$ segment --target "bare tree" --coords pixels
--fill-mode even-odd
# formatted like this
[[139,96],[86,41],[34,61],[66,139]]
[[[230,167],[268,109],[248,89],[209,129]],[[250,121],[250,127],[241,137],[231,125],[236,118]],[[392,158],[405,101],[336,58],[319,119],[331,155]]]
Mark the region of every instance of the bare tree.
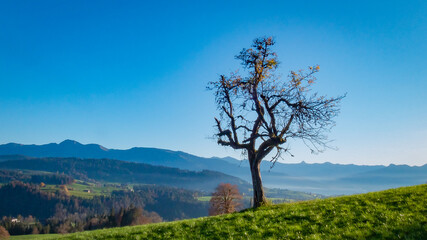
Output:
[[224,214],[229,213],[235,212],[241,205],[241,201],[242,197],[239,192],[237,185],[232,185],[228,183],[222,183],[218,185],[218,186],[212,196],[210,203],[209,215],[213,216],[214,215]]
[[218,81],[208,83],[208,89],[215,91],[217,107],[220,112],[220,117],[215,119],[217,132],[216,136],[218,144],[242,151],[249,161],[253,185],[254,207],[258,207],[266,202],[260,172],[260,162],[273,151],[271,161],[273,165],[281,157],[282,153],[289,153],[289,146],[282,147],[290,139],[300,139],[314,152],[322,152],[328,145],[326,133],[334,124],[333,118],[339,113],[339,103],[344,96],[329,98],[313,93],[311,88],[315,80],[314,74],[320,70],[319,66],[309,67],[307,71],[291,71],[286,81],[274,74],[278,66],[277,54],[270,49],[274,45],[274,41],[271,37],[255,38],[251,48],[242,50],[235,58],[240,60],[247,75],[243,76],[233,72],[230,76],[221,75]]

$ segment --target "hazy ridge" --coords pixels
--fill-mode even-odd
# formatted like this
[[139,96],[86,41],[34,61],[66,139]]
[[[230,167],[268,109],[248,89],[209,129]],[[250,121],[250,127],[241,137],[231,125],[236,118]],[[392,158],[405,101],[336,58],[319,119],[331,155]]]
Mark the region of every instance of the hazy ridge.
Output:
[[[315,164],[300,163],[296,164],[276,163],[275,167],[270,169],[271,163],[264,161],[261,168],[265,187],[271,187],[333,195],[360,193],[425,183],[427,182],[427,164],[422,166],[393,165],[387,166],[378,165],[374,166],[356,165],[350,164],[346,165],[329,163]],[[231,157],[223,158],[203,158],[183,152],[152,148],[133,148],[125,150],[108,149],[96,144],[81,144],[72,140],[66,140],[58,144],[54,143],[42,145],[25,145],[13,143],[0,145],[0,155],[22,155],[34,157],[61,157],[94,158],[98,159],[107,158],[176,168],[194,171],[210,170],[220,172],[237,177],[250,182],[250,174],[246,161],[240,161]]]

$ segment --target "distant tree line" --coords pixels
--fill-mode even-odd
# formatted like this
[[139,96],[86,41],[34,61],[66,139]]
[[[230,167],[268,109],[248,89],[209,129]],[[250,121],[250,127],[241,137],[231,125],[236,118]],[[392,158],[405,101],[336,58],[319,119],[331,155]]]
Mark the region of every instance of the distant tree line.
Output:
[[49,219],[43,223],[31,216],[26,217],[18,216],[17,218],[7,217],[4,216],[0,222],[0,226],[4,227],[10,235],[42,234],[55,233],[69,233],[81,231],[115,227],[127,226],[161,222],[162,218],[157,213],[144,211],[141,207],[135,207],[131,206],[127,208],[122,208],[115,212],[113,208],[109,214],[105,214],[89,216],[83,219],[78,219],[75,217],[68,218],[62,221],[54,217]]
[[[61,191],[51,192],[41,191],[39,186],[35,184],[19,182],[11,182],[0,187],[0,212],[3,216],[0,225],[6,228],[11,235],[38,233],[65,233],[103,228],[142,224],[148,223],[206,216],[208,211],[208,203],[195,200],[196,192],[169,187],[155,186],[135,186],[133,191],[113,191],[111,196],[96,196],[91,199],[85,199],[67,195]],[[19,221],[11,221],[19,216]]]
[[60,173],[34,173],[24,172],[20,170],[12,170],[0,169],[0,183],[6,183],[14,181],[18,181],[37,184],[43,183],[48,184],[62,185],[66,184],[70,184],[74,182],[74,179],[70,176],[63,173],[59,174]]

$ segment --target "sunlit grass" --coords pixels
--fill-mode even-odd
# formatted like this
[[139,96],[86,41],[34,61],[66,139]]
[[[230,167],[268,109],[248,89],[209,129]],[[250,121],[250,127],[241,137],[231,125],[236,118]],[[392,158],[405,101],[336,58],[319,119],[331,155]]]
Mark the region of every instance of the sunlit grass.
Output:
[[200,197],[197,197],[197,200],[207,202],[205,201],[210,201],[211,197],[212,196],[204,196]]
[[427,239],[427,185],[415,186],[365,194],[275,205],[263,207],[256,210],[248,210],[238,213],[219,216],[148,225],[91,231],[60,236],[63,239],[399,239]]
[[57,239],[62,236],[58,234],[41,234],[37,235],[26,235],[12,236],[11,235],[10,240],[25,240],[29,239],[34,240],[34,239],[39,240],[48,240]]

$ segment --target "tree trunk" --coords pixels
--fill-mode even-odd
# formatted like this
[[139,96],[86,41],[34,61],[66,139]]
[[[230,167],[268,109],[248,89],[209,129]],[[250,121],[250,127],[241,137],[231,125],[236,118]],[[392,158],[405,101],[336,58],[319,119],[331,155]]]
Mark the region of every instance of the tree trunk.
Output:
[[253,160],[254,161],[250,161],[250,167],[252,178],[253,190],[254,196],[253,200],[254,208],[260,207],[266,203],[266,199],[265,197],[263,188],[262,183],[260,171],[260,162]]

